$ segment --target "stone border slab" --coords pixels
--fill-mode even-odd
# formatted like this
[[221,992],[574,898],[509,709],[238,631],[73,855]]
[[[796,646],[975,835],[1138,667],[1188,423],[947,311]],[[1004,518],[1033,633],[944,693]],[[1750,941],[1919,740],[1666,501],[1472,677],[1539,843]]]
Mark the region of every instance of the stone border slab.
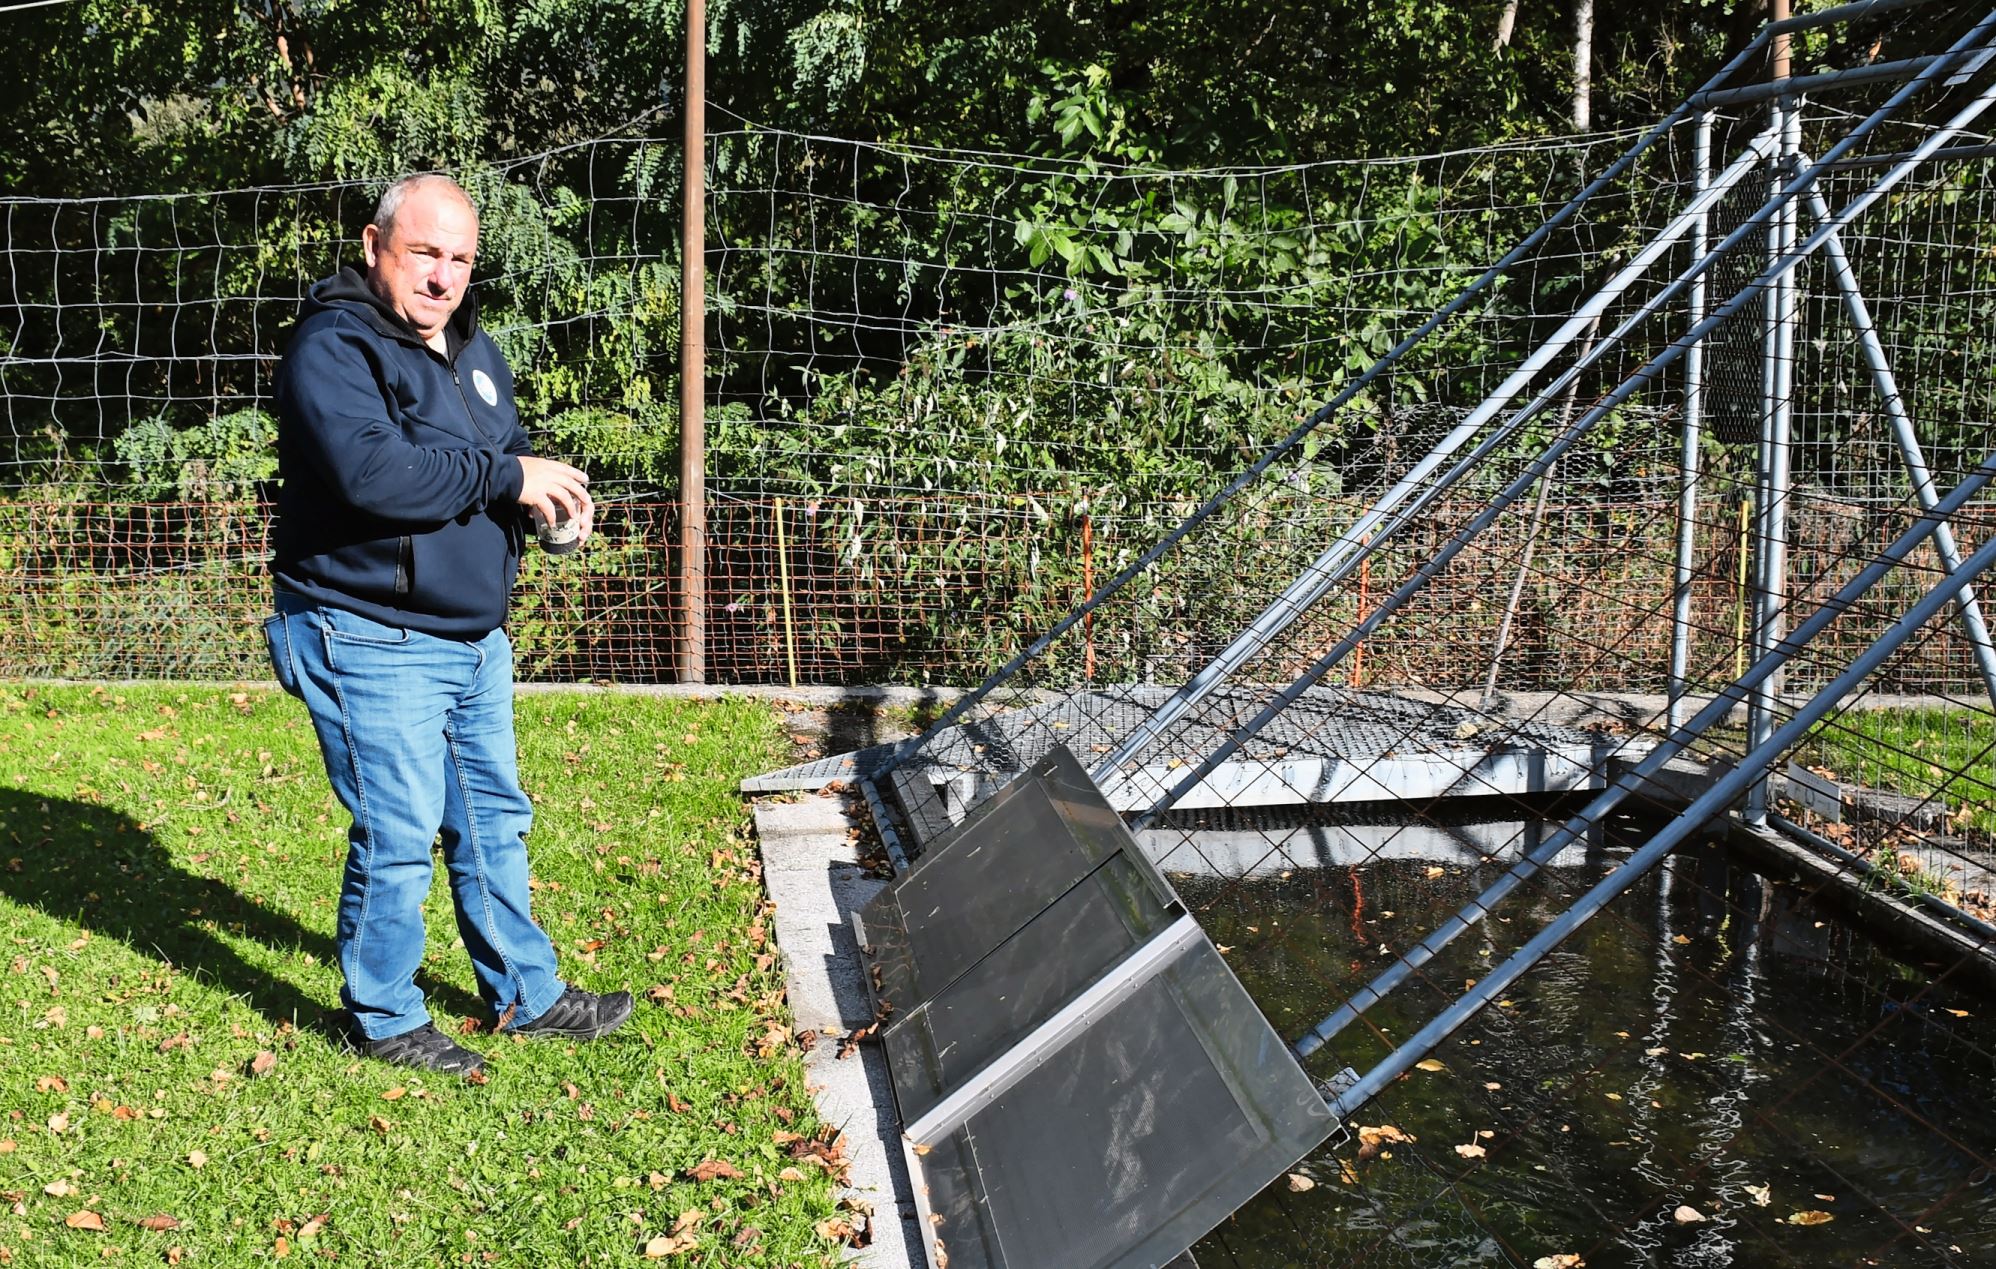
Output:
[[784,962],[788,1000],[797,1031],[816,1033],[804,1056],[807,1081],[823,1121],[844,1131],[850,1185],[840,1193],[870,1203],[874,1213],[872,1242],[847,1261],[865,1269],[913,1269],[927,1263],[921,1252],[913,1194],[900,1147],[899,1119],[884,1055],[877,1044],[863,1043],[847,1058],[838,1057],[846,1034],[872,1023],[871,1005],[849,917],[886,885],[860,865],[848,831],[856,826],[839,797],[820,793],[788,801],[766,798],[752,802],[766,889],[775,906],[774,934]]

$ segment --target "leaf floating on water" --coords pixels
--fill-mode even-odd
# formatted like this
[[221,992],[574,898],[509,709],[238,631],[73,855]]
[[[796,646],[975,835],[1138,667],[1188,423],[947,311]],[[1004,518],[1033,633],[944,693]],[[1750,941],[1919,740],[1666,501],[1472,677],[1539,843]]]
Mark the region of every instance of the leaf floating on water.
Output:
[[1454,1147],[1455,1152],[1460,1156],[1466,1159],[1479,1159],[1485,1157],[1487,1152],[1484,1147],[1474,1144],[1459,1144]]
[[1313,1179],[1298,1173],[1290,1173],[1287,1177],[1288,1188],[1291,1192],[1298,1193],[1307,1192],[1315,1188],[1316,1183]]
[[1359,1177],[1357,1171],[1349,1161],[1340,1160],[1340,1174],[1339,1179],[1342,1184],[1349,1185],[1354,1185],[1358,1183]]
[[1535,1261],[1532,1269],[1581,1269],[1586,1264],[1580,1256],[1568,1253],[1542,1257]]
[[1762,1185],[1758,1186],[1746,1185],[1745,1191],[1756,1206],[1765,1207],[1771,1205],[1771,1185]]
[[1796,1212],[1786,1219],[1786,1223],[1801,1226],[1812,1226],[1830,1223],[1835,1218],[1829,1213],[1813,1209]]
[[1658,1057],[1666,1055],[1669,1051],[1666,1047],[1653,1047],[1645,1050],[1645,1055],[1649,1057]]
[[1691,937],[1680,934],[1673,937],[1673,942],[1678,945],[1689,945],[1692,941]]
[[1949,1008],[1945,1011],[1950,1015],[1957,1018],[1966,1018],[1971,1016],[1970,1011]]
[[1426,1072],[1439,1072],[1447,1069],[1444,1063],[1434,1058],[1427,1058],[1418,1062],[1415,1069]]
[[1812,1195],[1820,1201],[1827,1203],[1833,1203],[1837,1200],[1834,1195],[1819,1193]]
[[1688,1205],[1680,1205],[1674,1210],[1673,1219],[1680,1224],[1702,1223],[1707,1219],[1703,1214],[1695,1208]]
[[1446,871],[1442,867],[1438,866],[1430,866],[1425,869],[1425,877],[1428,879],[1434,879],[1442,877]]

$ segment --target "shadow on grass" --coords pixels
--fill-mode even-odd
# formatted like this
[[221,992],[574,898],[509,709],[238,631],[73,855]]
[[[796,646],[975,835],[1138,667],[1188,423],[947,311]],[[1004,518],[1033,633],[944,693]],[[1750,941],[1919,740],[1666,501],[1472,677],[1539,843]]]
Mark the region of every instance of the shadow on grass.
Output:
[[[0,897],[106,937],[116,938],[142,956],[155,957],[212,982],[272,1020],[335,1038],[344,1036],[337,1000],[314,999],[294,984],[249,963],[214,931],[216,927],[281,952],[303,952],[326,964],[337,963],[334,939],[299,924],[292,916],[254,902],[220,880],[184,871],[155,837],[124,814],[109,808],[0,786]],[[418,984],[436,1007],[453,1015],[486,1017],[489,1012],[473,994],[419,974]],[[328,871],[329,892],[338,885],[338,871]]]

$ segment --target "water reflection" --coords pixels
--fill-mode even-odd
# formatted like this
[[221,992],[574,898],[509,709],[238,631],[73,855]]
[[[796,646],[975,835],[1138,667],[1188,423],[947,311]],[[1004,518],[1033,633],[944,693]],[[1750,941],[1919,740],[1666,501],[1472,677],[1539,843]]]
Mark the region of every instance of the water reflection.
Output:
[[[1588,1265],[1995,1264],[1996,1206],[1987,1164],[1996,1136],[1995,1004],[1937,968],[1902,962],[1805,894],[1750,871],[1709,844],[1681,852],[1550,957],[1435,1054],[1441,1068],[1413,1073],[1360,1114],[1364,1125],[1395,1125],[1418,1142],[1320,1152],[1298,1170],[1319,1184],[1302,1193],[1279,1181],[1196,1249],[1203,1266],[1533,1264],[1540,1256],[1582,1255]],[[1153,834],[1145,839],[1278,1030],[1296,1036],[1494,878],[1549,826],[1515,821],[1440,825],[1320,824]],[[1641,834],[1627,826],[1564,852],[1545,873],[1311,1063],[1319,1076],[1347,1062],[1362,1071],[1612,867]]]

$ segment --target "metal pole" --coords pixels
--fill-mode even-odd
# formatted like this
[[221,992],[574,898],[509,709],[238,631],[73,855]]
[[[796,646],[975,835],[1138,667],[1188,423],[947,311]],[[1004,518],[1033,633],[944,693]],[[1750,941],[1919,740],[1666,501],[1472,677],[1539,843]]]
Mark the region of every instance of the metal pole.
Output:
[[[1792,384],[1797,285],[1792,269],[1777,280],[1767,299],[1763,377],[1765,407],[1759,485],[1764,492],[1759,519],[1754,650],[1757,657],[1779,641],[1785,621],[1788,583],[1788,520],[1792,481]],[[1774,122],[1781,132],[1781,150],[1773,181],[1778,191],[1792,174],[1800,149],[1800,105],[1792,99],[1779,99],[1772,108]],[[1770,732],[1784,676],[1771,676],[1755,695],[1749,711],[1749,745],[1760,743]],[[1794,244],[1797,219],[1793,199],[1786,201],[1769,227],[1769,259],[1784,259]],[[1765,775],[1749,789],[1745,818],[1750,825],[1765,826],[1770,784]],[[1774,44],[1777,58],[1785,58],[1785,36]]]
[[[1828,238],[1823,245],[1850,321],[1855,329],[1876,390],[1883,403],[1917,500],[1924,510],[1933,510],[1938,498],[1908,409],[1855,273],[1837,234]],[[1992,705],[1996,705],[1996,650],[1975,594],[1965,589],[1957,599],[1958,617],[1971,646]],[[1960,562],[1960,552],[1950,526],[1943,524],[1935,535],[1935,547],[1943,568],[1952,571]],[[1811,214],[1820,222],[1829,211],[1819,191],[1812,189],[1809,194]]]
[[[1682,724],[1688,681],[1699,479],[1701,470],[1701,440],[1704,376],[1704,346],[1702,342],[1687,350],[1685,357],[1682,439],[1670,662],[1668,681],[1668,724],[1673,727]],[[1694,146],[1694,190],[1702,192],[1709,182],[1713,113],[1699,113]],[[1705,316],[1707,279],[1702,273],[1692,281],[1688,302],[1690,325],[1696,326]],[[1692,230],[1692,259],[1702,258],[1708,250],[1709,220],[1702,215]]]
[[1707,728],[1721,721],[1740,701],[1909,556],[1932,532],[1943,516],[1963,506],[1996,479],[1996,455],[1992,455],[1932,512],[1925,514],[1807,618],[1777,650],[1758,660],[1685,725],[1673,728],[1666,739],[1565,824],[1525,854],[1486,889],[1358,991],[1295,1045],[1300,1057],[1314,1052],[1475,924],[1562,851],[1615,810]]
[[[1285,688],[1275,693],[1260,713],[1231,734],[1135,820],[1136,828],[1145,826],[1207,776],[1328,671],[1448,564],[1586,432],[1680,357],[1683,352],[1740,311],[1780,275],[1815,251],[1826,237],[1864,213],[1938,148],[1996,102],[1996,85],[1986,88],[1940,127],[1933,129],[1918,147],[1812,234],[1792,255],[1763,271],[1703,322],[1689,330],[1607,394],[1511,482],[1476,517],[1369,616]],[[1808,186],[1826,165],[1843,156],[1942,71],[1996,28],[1996,12],[1990,13],[1961,38],[1942,59],[1896,93],[1830,148],[1822,161],[1799,173],[1788,187],[1766,203],[1701,260],[1622,322],[1603,342],[1602,349],[1615,347],[1634,327],[1683,290],[1691,279],[1761,226],[1794,195]],[[1571,367],[1513,419],[1513,427],[1537,413],[1585,364]]]
[[1680,813],[1672,822],[1531,939],[1330,1104],[1332,1118],[1342,1120],[1396,1080],[1482,1008],[1505,992],[1527,971],[1685,840],[1719,815],[1774,763],[1952,600],[1955,593],[1996,561],[1996,539],[1992,539],[1921,599],[1835,679],[1806,702],[1795,715]]
[[680,364],[681,450],[680,456],[681,626],[679,678],[682,683],[699,684],[706,680],[705,610],[707,525],[706,521],[704,413],[705,344],[704,192],[705,0],[688,0],[684,124],[684,182],[682,228],[682,331]]

